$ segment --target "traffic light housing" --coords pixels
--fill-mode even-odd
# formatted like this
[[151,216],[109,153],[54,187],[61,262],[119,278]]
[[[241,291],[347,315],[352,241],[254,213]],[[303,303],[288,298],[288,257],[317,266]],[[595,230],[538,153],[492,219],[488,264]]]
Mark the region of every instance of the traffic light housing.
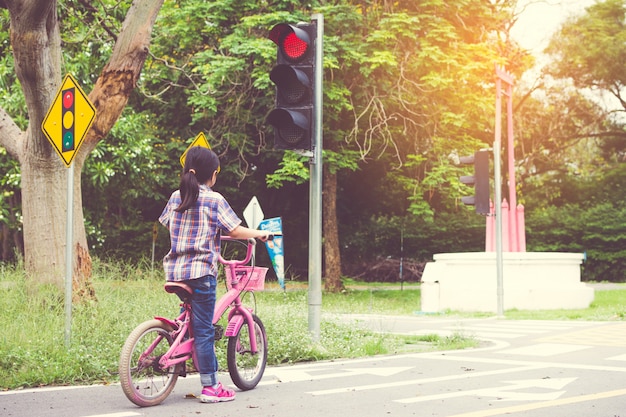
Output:
[[460,182],[464,184],[473,186],[475,194],[472,196],[462,197],[461,200],[465,205],[474,205],[476,213],[486,215],[490,213],[490,195],[489,154],[488,150],[481,150],[474,153],[474,155],[460,158],[461,164],[473,164],[474,168],[474,175],[470,176],[460,176]]
[[275,149],[302,150],[312,150],[313,145],[314,121],[315,64],[317,27],[314,23],[304,23],[296,25],[282,23],[274,26],[270,31],[269,37],[277,46],[277,63],[270,72],[270,79],[276,86],[275,108],[269,113],[266,120],[275,128]]
[[75,88],[73,87],[62,90],[62,152],[67,152],[75,149]]

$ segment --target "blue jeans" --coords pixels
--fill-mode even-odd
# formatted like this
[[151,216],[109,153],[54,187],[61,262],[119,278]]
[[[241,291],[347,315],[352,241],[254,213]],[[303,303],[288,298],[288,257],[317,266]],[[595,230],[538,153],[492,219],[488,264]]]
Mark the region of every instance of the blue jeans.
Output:
[[193,293],[191,301],[192,311],[192,316],[191,325],[195,341],[196,357],[197,361],[196,366],[200,374],[201,382],[203,386],[212,386],[218,383],[217,378],[218,364],[214,349],[215,331],[213,324],[213,319],[216,300],[216,290],[217,282],[214,276],[209,275],[195,279],[186,280],[185,283],[193,289]]

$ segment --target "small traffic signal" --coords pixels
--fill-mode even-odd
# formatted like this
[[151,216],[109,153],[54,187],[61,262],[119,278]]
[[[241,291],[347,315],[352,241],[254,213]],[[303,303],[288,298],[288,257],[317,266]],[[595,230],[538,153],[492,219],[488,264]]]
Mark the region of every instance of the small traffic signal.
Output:
[[474,186],[475,196],[461,197],[461,201],[466,205],[474,205],[476,213],[486,215],[490,213],[490,193],[489,184],[490,180],[489,171],[489,154],[487,150],[482,150],[474,153],[474,155],[460,158],[460,163],[465,164],[474,164],[474,176],[460,176],[460,183]]
[[278,46],[277,57],[277,65],[270,71],[270,79],[276,86],[275,108],[270,112],[266,119],[275,129],[275,149],[306,150],[312,150],[313,141],[314,97],[315,47],[317,31],[316,25],[307,23],[295,25],[283,23],[273,26],[268,37]]
[[74,150],[75,146],[75,88],[71,87],[62,91],[62,152],[66,152]]

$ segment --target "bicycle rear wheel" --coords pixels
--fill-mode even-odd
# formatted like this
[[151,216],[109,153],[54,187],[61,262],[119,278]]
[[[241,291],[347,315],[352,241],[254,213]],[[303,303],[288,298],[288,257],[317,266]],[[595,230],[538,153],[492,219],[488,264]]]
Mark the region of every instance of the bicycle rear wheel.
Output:
[[234,384],[242,390],[249,390],[254,388],[260,381],[263,375],[267,361],[267,336],[262,321],[255,315],[253,315],[255,336],[257,344],[257,353],[253,354],[250,348],[250,340],[249,329],[246,324],[242,325],[236,336],[229,337],[227,351],[227,361],[229,373]]
[[159,360],[169,349],[173,342],[170,332],[174,329],[161,321],[154,319],[141,324],[131,332],[122,349],[119,364],[119,373],[122,389],[129,400],[135,404],[142,407],[158,405],[171,393],[179,375],[179,364],[164,369],[159,366]]

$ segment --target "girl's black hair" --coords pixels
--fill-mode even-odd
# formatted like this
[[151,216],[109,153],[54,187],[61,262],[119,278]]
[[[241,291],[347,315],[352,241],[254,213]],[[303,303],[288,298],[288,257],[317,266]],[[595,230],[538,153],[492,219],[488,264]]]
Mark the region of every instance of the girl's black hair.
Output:
[[195,205],[199,195],[199,185],[207,182],[219,168],[219,157],[211,150],[200,146],[196,146],[189,149],[186,155],[184,167],[181,176],[179,189],[181,196],[181,203],[175,211],[179,212],[183,212]]

